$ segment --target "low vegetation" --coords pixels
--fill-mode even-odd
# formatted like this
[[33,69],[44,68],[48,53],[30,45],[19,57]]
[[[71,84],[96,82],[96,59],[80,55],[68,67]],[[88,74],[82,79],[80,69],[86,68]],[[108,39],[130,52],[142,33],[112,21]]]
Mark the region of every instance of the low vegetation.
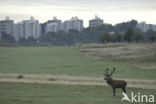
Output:
[[[5,104],[53,104],[51,103],[60,104],[103,104],[107,103],[108,104],[116,104],[114,103],[120,104],[121,102],[121,98],[123,97],[122,92],[121,90],[116,90],[116,96],[114,97],[112,93],[112,89],[108,87],[98,86],[86,86],[72,85],[74,86],[66,85],[60,85],[40,84],[32,84],[12,83],[0,83],[0,103]],[[150,90],[138,89],[128,88],[127,93],[130,97],[130,92],[135,92],[133,93],[137,95],[139,91],[141,93],[139,94],[155,95],[156,97],[156,91],[154,90]],[[130,104],[132,104],[126,101],[125,101],[122,103]],[[143,104],[148,104],[146,103],[140,103]],[[139,103],[135,103],[133,104],[137,104]]]
[[[5,48],[7,47],[1,47],[0,50],[0,73],[8,73],[29,74],[41,74],[62,75],[78,76],[95,77],[103,77],[104,72],[107,67],[112,68],[115,66],[117,68],[116,73],[113,77],[123,78],[127,78],[148,79],[156,79],[156,78],[155,74],[156,70],[139,70],[139,68],[134,66],[134,64],[129,63],[129,61],[125,62],[121,61],[108,61],[103,59],[97,60],[99,59],[92,59],[95,57],[99,57],[95,55],[104,55],[103,53],[101,54],[98,53],[94,55],[89,55],[92,57],[85,57],[81,55],[80,51],[85,55],[87,56],[89,54],[83,51],[88,51],[92,53],[92,51],[90,51],[90,48],[81,48],[83,47],[87,47],[84,45],[82,45],[80,50],[69,47],[11,47]],[[100,49],[103,50],[103,49],[106,51],[99,51],[101,52],[105,52],[109,53],[105,49],[106,48],[93,48],[94,52],[97,52],[96,49]],[[95,47],[105,47],[105,46],[106,45],[99,46],[101,45],[95,45]],[[92,49],[93,45],[86,45]],[[99,56],[102,57],[106,57],[104,56]],[[110,47],[108,46],[110,45],[106,46],[107,47]]]
[[82,55],[86,57],[94,58],[94,59],[106,61],[113,62],[125,62],[129,63],[135,67],[141,69],[156,69],[156,43],[130,43],[132,44],[124,43],[115,43],[113,44],[109,43],[111,44],[93,44],[79,45],[75,46],[80,50]]
[[19,75],[18,74],[17,79],[23,79],[24,76],[23,75]]
[[[141,80],[144,79],[148,82],[156,79],[155,72],[156,74],[156,64],[155,51],[156,43],[133,43],[129,44],[121,43],[115,43],[113,44],[91,44],[77,45],[70,47],[65,46],[63,47],[57,47],[53,46],[41,47],[0,47],[0,72],[2,81],[5,81],[2,77],[3,73],[8,73],[8,75],[12,75],[15,74],[15,79],[18,81],[13,83],[4,82],[0,82],[0,103],[5,104],[49,104],[53,103],[58,104],[93,104],[103,104],[105,103],[110,104],[121,103],[122,93],[121,89],[116,89],[116,95],[117,96],[113,97],[112,89],[109,87],[94,85],[87,86],[81,85],[58,85],[51,82],[56,81],[58,79],[46,77],[46,81],[49,81],[49,83],[40,84],[30,83],[23,83],[22,80],[29,82],[31,76],[36,77],[32,74],[44,74],[48,76],[51,75],[59,75],[63,79],[59,81],[66,81],[62,76],[69,75],[69,78],[74,78],[73,75],[79,80],[82,76],[87,77],[95,77],[94,81],[96,82],[95,78],[104,78],[104,72],[107,67],[111,68],[116,67],[116,72],[113,76],[113,78],[121,78],[130,81],[135,81],[132,79],[142,79],[134,83],[127,83],[130,85],[137,85],[139,81],[143,84],[148,84]],[[139,91],[139,94],[152,95],[156,96],[156,90],[152,88],[153,89],[141,89],[137,88],[135,89],[128,86],[126,90],[129,97],[131,92],[133,92],[137,95]],[[152,81],[148,86],[153,86],[151,85],[156,83]],[[132,104],[126,101],[125,101],[126,104]],[[7,77],[4,79],[9,80],[9,78]],[[149,69],[147,70],[140,70],[142,69]],[[38,75],[41,77],[44,75]],[[69,79],[73,82],[73,79]],[[140,103],[142,104],[147,104],[146,103]]]

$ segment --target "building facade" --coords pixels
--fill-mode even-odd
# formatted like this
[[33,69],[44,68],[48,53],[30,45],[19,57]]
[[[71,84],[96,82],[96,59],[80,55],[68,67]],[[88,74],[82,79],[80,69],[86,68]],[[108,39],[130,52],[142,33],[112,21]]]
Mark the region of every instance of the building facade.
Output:
[[151,30],[156,31],[156,25],[150,24],[146,24],[146,22],[141,22],[139,23],[138,23],[136,27],[138,28],[143,32],[148,32],[146,31]]
[[77,17],[73,17],[69,20],[65,21],[63,25],[64,25],[63,28],[64,26],[64,31],[67,32],[71,29],[77,30],[78,31],[82,31],[83,29],[83,20],[82,20]]
[[46,24],[45,27],[45,31],[46,33],[51,32],[57,32],[61,30],[61,27],[62,21],[57,19],[56,17],[53,17],[53,20],[50,20],[45,23]]
[[13,34],[14,30],[13,32],[14,26],[14,21],[13,20],[9,20],[9,17],[6,17],[6,20],[1,20],[0,23],[0,38],[1,40],[1,35],[6,34],[13,36]]
[[44,35],[46,32],[46,23],[41,23],[40,25],[40,29],[41,33],[40,31],[41,35]]
[[94,27],[102,25],[104,21],[98,17],[96,16],[95,15],[95,19],[89,20],[89,27]]
[[39,23],[38,20],[34,20],[33,16],[32,18],[31,16],[30,20],[26,20],[18,23],[14,25],[14,36],[17,41],[18,41],[19,38],[24,37],[27,39],[30,37],[32,37],[36,39],[38,39],[40,36],[41,32],[41,28]]
[[17,42],[19,39],[19,38],[24,37],[24,30],[23,25],[24,27],[23,22],[19,22],[16,24],[14,24],[14,37]]

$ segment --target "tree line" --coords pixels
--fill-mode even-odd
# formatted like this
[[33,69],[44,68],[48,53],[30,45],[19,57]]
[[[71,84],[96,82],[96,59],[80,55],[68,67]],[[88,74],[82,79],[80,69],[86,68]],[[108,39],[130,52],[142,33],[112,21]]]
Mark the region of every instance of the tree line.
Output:
[[155,41],[156,39],[156,32],[151,30],[148,31],[144,33],[140,31],[140,30],[136,28],[137,22],[136,20],[130,20],[132,21],[125,22],[118,24],[114,25],[114,26],[110,24],[104,24],[100,26],[84,28],[83,31],[80,32],[76,30],[69,30],[68,33],[63,32],[65,31],[54,32],[50,32],[46,34],[41,35],[39,38],[40,39],[35,39],[32,37],[27,38],[29,39],[23,38],[25,37],[20,38],[18,42],[16,42],[12,35],[6,34],[2,34],[0,44],[2,46],[18,45],[27,46],[43,46],[52,45],[56,46],[69,45],[87,43],[97,43],[116,42],[129,42],[127,43],[134,42]]
[[116,34],[112,34],[106,33],[102,35],[100,39],[101,39],[102,43],[109,42],[126,42],[130,43],[131,41],[138,42],[142,40],[143,42],[144,38],[144,37],[142,33],[138,31],[133,30],[132,28],[128,28],[126,32],[123,34],[118,33]]

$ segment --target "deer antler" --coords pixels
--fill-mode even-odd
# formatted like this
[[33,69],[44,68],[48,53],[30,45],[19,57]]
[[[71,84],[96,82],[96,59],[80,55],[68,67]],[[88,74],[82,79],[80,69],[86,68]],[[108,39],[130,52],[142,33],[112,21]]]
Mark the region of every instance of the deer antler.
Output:
[[103,75],[107,75],[108,73],[109,68],[108,67],[105,71],[105,74]]
[[114,66],[112,73],[111,71],[110,76],[114,73],[115,69],[115,68]]

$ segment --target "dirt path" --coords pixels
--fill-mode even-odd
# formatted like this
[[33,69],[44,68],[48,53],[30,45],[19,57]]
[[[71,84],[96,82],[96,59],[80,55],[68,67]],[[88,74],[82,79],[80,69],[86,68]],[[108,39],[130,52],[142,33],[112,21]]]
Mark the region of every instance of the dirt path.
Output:
[[[16,82],[21,83],[31,83],[48,84],[53,84],[70,85],[89,85],[104,86],[108,86],[105,81],[104,81],[102,77],[97,78],[91,77],[78,77],[72,76],[56,75],[37,75],[27,74],[23,74],[23,78],[19,79],[17,77],[21,74],[12,74],[0,73],[0,82],[13,82],[18,83]],[[136,88],[151,89],[155,89],[156,91],[156,80],[139,80],[127,79],[123,79],[126,80],[128,83],[128,87]]]

